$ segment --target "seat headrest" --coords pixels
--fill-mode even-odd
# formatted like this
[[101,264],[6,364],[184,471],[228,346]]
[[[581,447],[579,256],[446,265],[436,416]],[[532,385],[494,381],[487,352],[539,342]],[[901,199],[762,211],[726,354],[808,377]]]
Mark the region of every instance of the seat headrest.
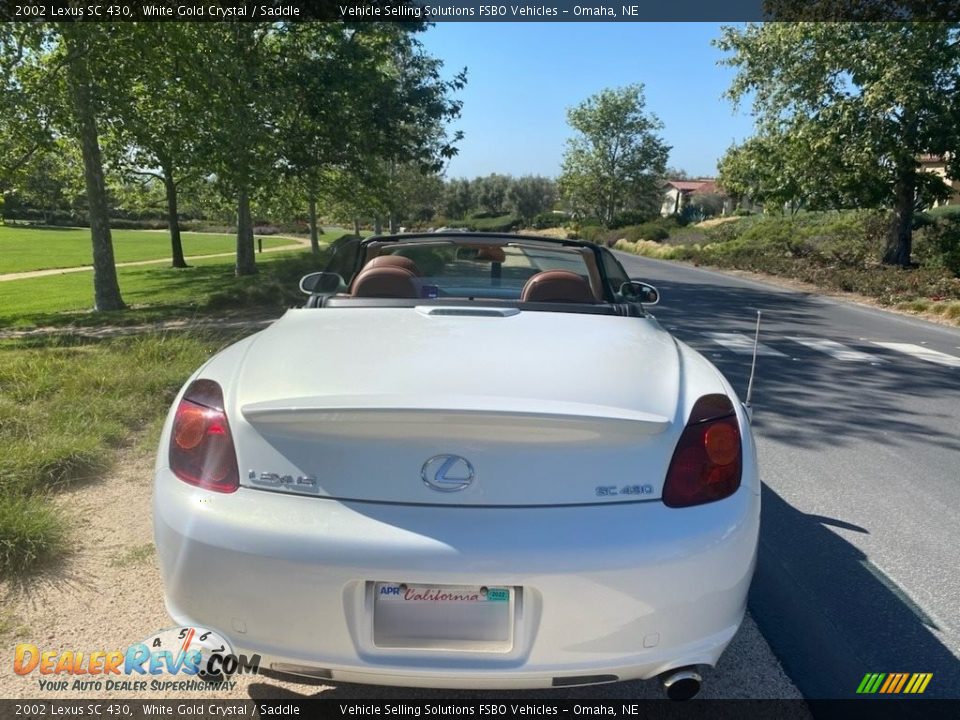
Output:
[[528,302],[552,302],[595,303],[596,299],[588,283],[585,279],[573,272],[564,270],[551,270],[538,273],[528,279],[521,292],[521,301]]
[[386,265],[381,267],[371,267],[363,269],[356,277],[353,282],[351,293],[353,297],[384,298],[417,298],[421,295],[416,277],[412,272],[400,267]]
[[496,263],[503,263],[506,259],[506,255],[504,250],[502,247],[494,246],[483,246],[478,248],[478,252],[476,258],[479,261],[488,261]]
[[409,258],[399,255],[390,254],[386,255],[380,255],[373,258],[364,265],[364,270],[376,267],[399,267],[408,270],[416,276],[420,276],[421,274],[415,262]]

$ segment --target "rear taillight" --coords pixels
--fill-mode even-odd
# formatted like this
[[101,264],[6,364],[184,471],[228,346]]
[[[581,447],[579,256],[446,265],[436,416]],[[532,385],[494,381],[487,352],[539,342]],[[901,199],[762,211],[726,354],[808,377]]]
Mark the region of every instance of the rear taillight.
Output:
[[693,506],[722,499],[731,495],[739,488],[742,468],[742,446],[738,422],[732,402],[725,395],[715,394],[701,397],[696,403],[676,448],[667,473],[663,491],[663,502],[669,507],[675,508]]
[[171,469],[177,477],[186,482],[206,489],[221,492],[233,492],[239,488],[239,475],[234,445],[224,409],[223,397],[220,385],[210,380],[197,380],[190,385],[179,404],[175,414],[171,434],[169,459]]

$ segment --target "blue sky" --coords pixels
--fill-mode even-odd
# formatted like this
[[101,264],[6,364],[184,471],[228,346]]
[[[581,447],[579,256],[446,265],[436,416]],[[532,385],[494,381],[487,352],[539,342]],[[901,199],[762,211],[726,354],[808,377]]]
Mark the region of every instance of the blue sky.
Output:
[[523,23],[439,22],[419,37],[429,53],[444,60],[447,76],[467,65],[468,86],[459,94],[464,103],[462,117],[453,126],[465,132],[458,156],[448,166],[447,177],[472,177],[493,173],[558,175],[565,141],[572,134],[566,123],[566,109],[607,87],[619,87],[639,81],[645,85],[647,106],[665,124],[661,135],[671,148],[669,164],[695,175],[715,176],[717,161],[729,145],[753,134],[749,105],[735,113],[729,101],[721,97],[733,77],[732,69],[716,64],[724,55],[709,43],[720,34],[720,25],[711,23]]

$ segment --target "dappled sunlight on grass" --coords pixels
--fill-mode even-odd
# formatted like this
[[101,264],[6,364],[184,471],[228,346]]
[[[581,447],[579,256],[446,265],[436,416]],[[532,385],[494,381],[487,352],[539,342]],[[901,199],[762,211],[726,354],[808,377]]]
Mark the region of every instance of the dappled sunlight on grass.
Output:
[[[86,228],[48,228],[0,226],[0,273],[11,273],[42,269],[76,267],[91,264],[91,241],[90,230]],[[166,259],[172,256],[169,233],[162,231],[138,230],[112,230],[115,259],[118,263],[136,261]],[[235,251],[235,236],[225,234],[182,232],[181,237],[185,256],[202,255]],[[296,242],[290,238],[266,237],[262,239],[264,249],[292,244]]]
[[110,313],[92,313],[93,273],[84,272],[0,282],[0,327],[21,328],[35,326],[135,324],[173,319],[186,319],[215,310],[243,309],[276,312],[302,301],[296,284],[302,275],[322,267],[323,257],[318,261],[308,252],[295,250],[266,253],[256,256],[260,272],[254,276],[235,278],[233,257],[210,258],[196,261],[187,269],[176,269],[163,265],[117,268],[121,294],[132,310]]

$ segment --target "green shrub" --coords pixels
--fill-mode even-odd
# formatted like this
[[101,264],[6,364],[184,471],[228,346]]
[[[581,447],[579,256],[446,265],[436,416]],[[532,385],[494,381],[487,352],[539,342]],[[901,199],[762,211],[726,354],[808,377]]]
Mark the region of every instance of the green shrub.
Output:
[[940,218],[960,216],[960,205],[943,205],[930,209],[923,213],[918,213],[918,215],[925,215],[931,218]]
[[597,225],[581,225],[577,234],[579,238],[585,241],[594,243],[603,244],[608,236],[610,232],[601,226]]
[[708,242],[727,242],[738,237],[762,216],[745,216],[734,222],[729,222],[718,224],[712,227],[706,228],[704,232]]
[[531,227],[538,229],[545,229],[549,228],[562,227],[570,222],[570,217],[563,213],[558,213],[547,212],[536,215],[531,222]]
[[960,214],[942,214],[930,225],[915,232],[914,237],[914,251],[915,259],[923,265],[945,268],[955,275],[960,276]]
[[654,220],[649,211],[631,210],[627,210],[616,215],[609,224],[610,229],[616,229],[643,224]]
[[635,242],[639,240],[662,241],[667,239],[670,234],[668,229],[661,222],[655,221],[623,228],[621,236],[630,241]]
[[453,228],[462,228],[474,231],[503,232],[510,232],[519,228],[522,223],[520,219],[511,214],[505,215],[493,216],[489,213],[481,213],[473,217],[465,220],[449,222],[447,226]]

